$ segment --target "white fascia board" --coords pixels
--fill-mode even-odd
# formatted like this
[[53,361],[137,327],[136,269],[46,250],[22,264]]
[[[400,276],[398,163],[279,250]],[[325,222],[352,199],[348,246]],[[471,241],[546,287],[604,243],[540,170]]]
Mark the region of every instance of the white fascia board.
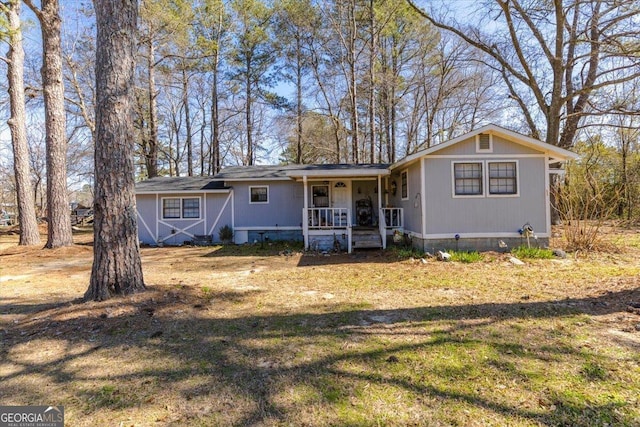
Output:
[[312,178],[340,178],[363,177],[377,178],[377,176],[385,176],[390,175],[390,170],[386,168],[374,169],[355,169],[318,170],[308,171],[291,171],[287,172],[287,176],[291,178],[301,178],[305,176]]
[[202,194],[206,193],[211,194],[217,194],[215,193],[224,194],[229,193],[232,189],[217,189],[213,190],[172,190],[150,191],[136,191],[135,194],[138,195],[145,195],[166,194]]
[[210,181],[214,181],[221,182],[219,181],[228,182],[249,182],[272,181],[288,181],[292,180],[288,177],[255,177],[251,178],[217,178],[219,179],[214,178]]

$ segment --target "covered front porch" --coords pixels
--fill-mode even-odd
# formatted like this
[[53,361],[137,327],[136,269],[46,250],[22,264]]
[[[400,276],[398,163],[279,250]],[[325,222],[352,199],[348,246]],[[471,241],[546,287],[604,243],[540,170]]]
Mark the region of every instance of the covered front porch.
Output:
[[358,248],[387,248],[387,237],[395,231],[403,228],[404,218],[403,208],[389,206],[389,170],[379,165],[334,165],[349,167],[326,170],[304,170],[291,173],[291,177],[303,183],[303,192],[304,206],[302,210],[302,227],[305,249],[335,248],[346,249],[349,253]]

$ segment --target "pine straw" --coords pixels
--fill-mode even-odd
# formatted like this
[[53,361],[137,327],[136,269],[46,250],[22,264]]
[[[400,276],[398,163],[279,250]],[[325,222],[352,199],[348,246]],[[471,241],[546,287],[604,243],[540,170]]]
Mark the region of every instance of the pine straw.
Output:
[[484,261],[470,264],[396,259],[392,253],[362,252],[351,255],[306,255],[272,246],[265,249],[212,247],[148,248],[142,250],[147,292],[100,303],[80,303],[91,269],[90,235],[77,236],[77,246],[50,251],[13,247],[0,251],[0,400],[4,404],[64,404],[68,425],[606,425],[639,425],[640,351],[640,315],[628,310],[628,302],[640,301],[640,234],[634,230],[609,234],[606,239],[620,250],[610,253],[571,254],[566,260],[528,260],[524,266],[510,265],[505,254],[485,254]]

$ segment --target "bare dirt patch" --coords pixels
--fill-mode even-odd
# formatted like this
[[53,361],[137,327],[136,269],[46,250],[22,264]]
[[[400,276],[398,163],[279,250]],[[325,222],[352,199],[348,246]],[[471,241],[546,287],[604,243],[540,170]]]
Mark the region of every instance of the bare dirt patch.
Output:
[[523,267],[510,264],[505,253],[486,254],[482,262],[468,264],[401,258],[398,251],[329,255],[299,253],[295,248],[272,246],[265,248],[204,247],[142,248],[142,256],[147,292],[99,303],[82,303],[80,299],[87,287],[92,260],[91,233],[77,234],[75,247],[52,250],[15,247],[16,235],[0,234],[0,323],[0,401],[4,404],[64,404],[69,425],[640,425],[638,394],[640,387],[640,314],[628,310],[629,304],[640,300],[640,233],[627,231],[609,235],[616,252],[570,255],[566,260],[525,260]]

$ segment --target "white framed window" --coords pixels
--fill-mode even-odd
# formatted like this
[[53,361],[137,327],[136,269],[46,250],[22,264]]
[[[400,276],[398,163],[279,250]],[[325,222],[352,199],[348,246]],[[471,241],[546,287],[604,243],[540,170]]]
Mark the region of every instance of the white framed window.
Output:
[[476,136],[476,153],[493,153],[493,139],[491,134],[482,133],[477,135]]
[[484,197],[483,172],[483,162],[473,162],[452,162],[453,197]]
[[178,197],[174,198],[162,198],[162,219],[197,219],[201,218],[200,207],[200,197],[185,197],[183,198]]
[[329,207],[329,185],[312,185],[312,201],[313,207]]
[[265,204],[269,203],[269,186],[250,186],[249,189],[250,197],[250,201],[249,199],[250,204]]
[[466,161],[452,162],[452,194],[454,198],[461,197],[519,197],[519,164],[517,160],[507,160],[491,161],[487,160],[485,161]]
[[408,200],[409,196],[408,181],[408,170],[405,170],[400,173],[400,178],[401,186],[400,184],[401,194],[401,199],[404,200]]
[[516,161],[487,161],[488,177],[488,194],[491,196],[515,196],[519,195],[518,162]]

